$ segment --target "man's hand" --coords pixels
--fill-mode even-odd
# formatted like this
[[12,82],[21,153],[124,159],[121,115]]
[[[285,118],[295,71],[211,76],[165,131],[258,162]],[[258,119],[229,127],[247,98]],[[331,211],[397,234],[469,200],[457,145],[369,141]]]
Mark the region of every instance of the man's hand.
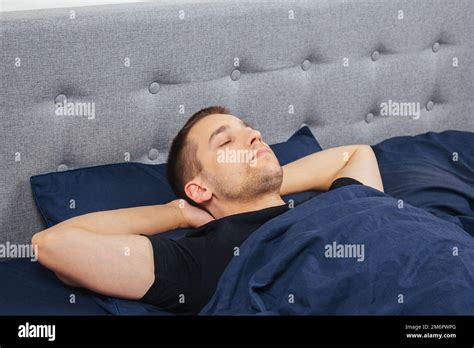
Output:
[[215,220],[213,216],[208,213],[204,210],[196,207],[190,204],[184,199],[177,199],[168,203],[179,211],[180,221],[180,228],[196,228],[201,226],[213,220]]

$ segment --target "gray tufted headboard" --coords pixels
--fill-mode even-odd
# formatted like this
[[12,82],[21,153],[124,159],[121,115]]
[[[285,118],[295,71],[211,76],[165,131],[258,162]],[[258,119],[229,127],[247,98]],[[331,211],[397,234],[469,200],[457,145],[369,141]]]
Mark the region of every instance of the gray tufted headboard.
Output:
[[[33,233],[44,227],[33,201],[29,180],[30,176],[53,171],[124,161],[128,152],[131,161],[153,164],[165,162],[170,141],[188,117],[201,108],[216,104],[224,105],[259,129],[268,144],[285,140],[303,123],[308,124],[323,147],[354,143],[375,143],[392,136],[453,129],[474,131],[473,112],[474,106],[474,2],[470,0],[356,1],[234,1],[177,1],[1,13],[0,209],[0,243],[27,243]],[[391,101],[402,103],[420,103],[420,117],[382,116],[380,104]],[[58,115],[55,103],[65,101],[86,106],[85,114],[78,111],[73,115]]]

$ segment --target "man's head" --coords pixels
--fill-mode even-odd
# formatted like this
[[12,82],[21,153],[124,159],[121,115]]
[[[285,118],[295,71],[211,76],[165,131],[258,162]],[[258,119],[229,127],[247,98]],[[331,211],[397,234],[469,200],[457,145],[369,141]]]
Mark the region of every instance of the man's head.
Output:
[[260,132],[250,127],[247,123],[232,115],[228,109],[220,106],[214,106],[201,110],[193,115],[186,123],[173,140],[168,159],[168,178],[177,196],[185,199],[192,204],[213,212],[224,212],[226,206],[234,206],[240,203],[249,203],[260,198],[264,195],[278,195],[282,181],[282,169],[275,155],[268,145],[262,141]]

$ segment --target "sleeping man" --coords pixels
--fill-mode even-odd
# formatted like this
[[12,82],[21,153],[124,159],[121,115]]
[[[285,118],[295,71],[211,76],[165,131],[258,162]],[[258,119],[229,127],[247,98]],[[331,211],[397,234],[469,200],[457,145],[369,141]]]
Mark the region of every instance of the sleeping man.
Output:
[[[264,223],[290,209],[280,196],[292,193],[313,190],[327,191],[349,184],[365,185],[384,191],[376,158],[369,145],[340,146],[312,154],[281,167],[272,149],[263,141],[260,132],[222,107],[214,106],[199,111],[191,117],[173,140],[168,159],[168,178],[179,199],[163,205],[144,206],[91,213],[69,219],[34,235],[31,243],[38,245],[39,262],[56,273],[63,282],[71,286],[87,288],[95,292],[110,296],[143,301],[175,313],[196,315],[212,297],[221,275],[244,241]],[[161,237],[160,233],[178,228],[191,228],[184,238],[173,240]]]

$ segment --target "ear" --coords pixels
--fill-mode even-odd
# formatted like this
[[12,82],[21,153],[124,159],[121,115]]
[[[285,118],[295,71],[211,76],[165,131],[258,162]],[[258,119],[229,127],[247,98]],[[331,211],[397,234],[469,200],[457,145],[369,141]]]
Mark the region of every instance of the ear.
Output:
[[187,196],[191,199],[198,204],[201,204],[209,201],[212,197],[212,193],[210,189],[198,178],[194,178],[185,185],[184,190]]

